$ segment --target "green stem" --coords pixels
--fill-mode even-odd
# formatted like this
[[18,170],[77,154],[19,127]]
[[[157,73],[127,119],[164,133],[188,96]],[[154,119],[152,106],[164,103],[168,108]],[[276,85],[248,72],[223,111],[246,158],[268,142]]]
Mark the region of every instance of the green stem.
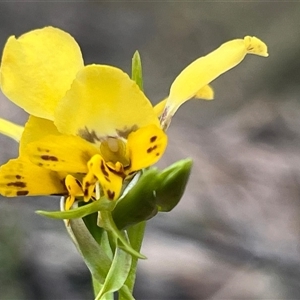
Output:
[[[133,248],[138,252],[140,252],[144,236],[146,226],[146,222],[145,221],[137,224],[131,227],[129,227],[127,231],[130,243]],[[134,286],[136,278],[136,274],[138,261],[138,258],[134,257],[133,258],[131,268],[128,276],[125,282],[126,287],[127,286],[131,293],[132,293]],[[120,300],[122,299],[120,294]]]

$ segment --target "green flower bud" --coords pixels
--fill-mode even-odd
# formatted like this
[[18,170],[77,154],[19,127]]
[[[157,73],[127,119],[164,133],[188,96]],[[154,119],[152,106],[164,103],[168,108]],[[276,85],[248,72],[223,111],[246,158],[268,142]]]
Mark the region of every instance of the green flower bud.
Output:
[[168,212],[172,210],[179,202],[185,190],[187,184],[191,169],[192,165],[192,159],[186,159],[177,162],[173,164],[164,170],[159,174],[159,186],[156,192],[156,203],[158,206],[159,211]]
[[158,211],[156,203],[156,198],[155,191],[159,183],[159,177],[158,179],[159,171],[155,168],[151,168],[144,173],[133,188],[119,201],[115,208],[112,212],[112,215],[116,225],[120,230],[130,225],[133,225],[138,223],[149,219],[156,215]]

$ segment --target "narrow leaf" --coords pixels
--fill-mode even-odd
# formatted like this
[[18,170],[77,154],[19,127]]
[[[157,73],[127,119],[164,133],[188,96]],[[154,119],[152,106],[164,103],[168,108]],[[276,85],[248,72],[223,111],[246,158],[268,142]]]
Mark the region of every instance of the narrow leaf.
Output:
[[52,218],[59,219],[69,219],[82,218],[90,214],[97,212],[97,211],[106,210],[110,211],[113,210],[116,204],[115,202],[111,201],[104,197],[100,198],[100,199],[89,204],[84,205],[77,208],[72,209],[68,211],[51,211],[53,212],[39,210],[35,212],[40,215]]
[[[98,244],[90,233],[85,225],[84,221],[81,219],[75,219],[73,220],[64,220],[65,226],[70,236],[78,250],[81,254],[83,258],[93,277],[100,283],[104,283],[106,276],[108,273],[112,262],[100,245]],[[61,209],[64,210],[64,199],[62,196],[61,203]]]
[[[118,247],[117,246],[115,253],[112,263],[111,267],[107,275],[104,283],[99,293],[95,299],[96,300],[100,300],[104,299],[105,295],[108,293],[112,293],[119,290],[123,286],[126,279],[130,270],[132,258],[130,254],[123,250]],[[124,239],[126,238],[123,235]]]

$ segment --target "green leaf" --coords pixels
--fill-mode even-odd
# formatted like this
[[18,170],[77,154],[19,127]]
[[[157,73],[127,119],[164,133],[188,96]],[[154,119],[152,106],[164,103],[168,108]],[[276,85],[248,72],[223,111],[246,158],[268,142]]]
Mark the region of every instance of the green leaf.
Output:
[[35,212],[40,215],[52,218],[59,219],[69,219],[82,218],[90,214],[92,214],[98,211],[104,210],[108,210],[109,211],[113,210],[116,204],[116,202],[108,200],[107,198],[103,197],[100,198],[100,199],[91,203],[72,209],[68,211],[51,211],[53,212],[39,210]]
[[82,219],[75,219],[73,220],[65,221],[66,226],[68,230],[73,236],[73,240],[83,258],[93,277],[100,283],[104,283],[107,274],[110,268],[111,262],[110,258],[106,254],[104,250],[95,240],[86,227]]
[[[130,254],[123,250],[118,247],[118,241],[112,264],[106,277],[102,288],[97,296],[94,300],[100,300],[104,299],[105,295],[108,293],[112,293],[122,288],[124,284],[130,270],[132,258]],[[124,240],[126,238],[123,236]]]
[[191,171],[192,165],[192,159],[184,159],[173,164],[161,172],[158,177],[160,184],[156,192],[156,202],[159,207],[159,211],[168,212],[172,210],[179,202],[184,193],[189,177]]
[[141,59],[138,51],[135,51],[135,52],[132,59],[132,78],[137,84],[142,91],[143,91],[143,83],[142,68]]
[[159,177],[158,179],[159,172],[156,168],[152,168],[145,171],[142,175],[138,181],[129,191],[117,204],[115,208],[112,212],[112,215],[116,225],[120,230],[127,227],[149,219],[157,214],[158,210],[157,208],[156,201],[155,191],[159,184]]

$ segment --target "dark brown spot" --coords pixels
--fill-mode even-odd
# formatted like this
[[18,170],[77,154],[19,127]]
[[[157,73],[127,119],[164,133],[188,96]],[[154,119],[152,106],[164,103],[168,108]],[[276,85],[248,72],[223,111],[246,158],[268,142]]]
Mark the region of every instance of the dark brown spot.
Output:
[[107,194],[109,199],[112,200],[113,200],[115,196],[115,192],[113,191],[107,190]]
[[154,146],[147,149],[147,153],[150,153],[157,148],[157,145]]
[[44,165],[42,163],[38,163],[38,166],[41,167]]
[[27,190],[23,191],[17,191],[17,196],[26,196],[29,192],[30,191],[25,191]]
[[104,176],[109,177],[109,174],[106,169],[103,161],[101,161],[101,170]]
[[88,189],[85,189],[84,192],[84,196],[87,197],[88,195]]
[[152,136],[150,139],[151,144],[152,143],[156,141],[157,137],[158,136]]
[[22,188],[26,187],[26,183],[25,182],[17,181],[15,182],[13,182],[7,183],[7,186],[13,186],[17,187]]
[[105,176],[106,177],[104,177],[107,182],[111,182],[109,178]]
[[87,189],[91,184],[88,182],[85,183],[85,188]]
[[15,175],[16,179],[20,180],[22,177],[21,175],[16,175],[16,177]]
[[129,134],[132,132],[136,131],[138,128],[138,127],[136,124],[131,127],[124,127],[122,130],[116,129],[116,131],[119,137],[121,137],[127,139]]
[[90,131],[89,130],[86,126],[84,129],[80,129],[78,132],[78,135],[89,142],[94,143],[98,142],[102,139],[98,136],[97,136],[96,132],[94,130]]
[[135,174],[136,172],[137,171],[132,171],[128,173],[129,176]]
[[75,179],[75,180],[77,184],[77,185],[81,187],[81,184],[79,180],[77,179]]
[[40,157],[44,160],[51,161],[58,161],[58,158],[54,156],[48,155],[43,155]]
[[159,156],[160,154],[161,153],[156,153],[156,156]]

